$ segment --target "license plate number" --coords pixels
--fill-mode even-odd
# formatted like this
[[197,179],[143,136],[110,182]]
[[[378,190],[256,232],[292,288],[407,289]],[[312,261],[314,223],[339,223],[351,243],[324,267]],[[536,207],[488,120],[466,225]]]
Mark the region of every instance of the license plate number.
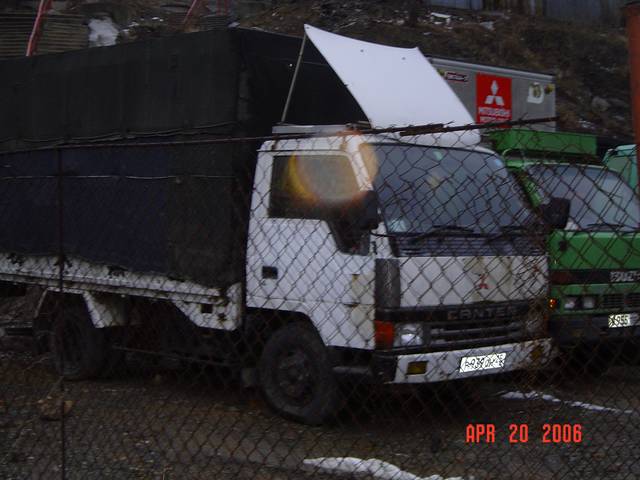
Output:
[[504,366],[507,353],[499,353],[497,354],[492,354],[477,356],[464,357],[461,359],[460,370],[461,373],[499,368],[505,367]]
[[608,320],[608,324],[609,328],[629,327],[638,324],[638,313],[631,313],[629,314],[613,314],[609,315]]

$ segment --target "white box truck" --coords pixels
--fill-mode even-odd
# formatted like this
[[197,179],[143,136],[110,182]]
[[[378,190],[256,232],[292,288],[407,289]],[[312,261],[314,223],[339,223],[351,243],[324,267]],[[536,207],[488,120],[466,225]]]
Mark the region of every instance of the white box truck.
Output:
[[[6,285],[41,285],[45,290],[35,314],[34,329],[43,346],[51,349],[59,373],[72,380],[97,376],[115,351],[139,348],[136,341],[185,358],[255,370],[266,400],[281,415],[315,425],[334,413],[339,403],[341,377],[354,375],[389,384],[416,384],[443,381],[544,366],[554,355],[545,327],[547,261],[543,242],[535,243],[524,233],[537,217],[524,206],[500,157],[478,145],[480,137],[473,131],[424,135],[362,134],[345,126],[275,126],[275,135],[252,151],[244,143],[229,141],[52,147],[4,154],[1,188],[0,280]],[[307,35],[351,93],[374,127],[439,123],[467,124],[473,121],[450,88],[417,49],[400,49],[352,40],[307,26]]]

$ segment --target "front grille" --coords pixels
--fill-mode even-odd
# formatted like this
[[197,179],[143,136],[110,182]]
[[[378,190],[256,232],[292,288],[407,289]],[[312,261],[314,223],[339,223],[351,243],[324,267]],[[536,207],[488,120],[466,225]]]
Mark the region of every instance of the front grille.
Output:
[[625,303],[628,308],[640,308],[640,293],[631,293],[626,296],[626,300]]
[[468,348],[472,348],[526,340],[527,335],[526,324],[526,315],[516,317],[485,320],[460,320],[441,322],[427,322],[425,325],[430,333],[429,347],[434,350],[442,350]]
[[624,294],[606,294],[608,295],[603,295],[602,300],[602,309],[609,309],[624,308]]
[[615,309],[636,308],[640,308],[640,293],[631,293],[627,294],[607,294],[602,296],[602,300],[601,309]]
[[397,323],[418,323],[423,326],[425,338],[425,347],[415,347],[416,350],[442,351],[471,348],[475,348],[529,340],[539,337],[544,332],[543,317],[540,310],[542,304],[526,301],[516,302],[482,302],[442,307],[432,307],[377,309],[376,318],[383,321]]

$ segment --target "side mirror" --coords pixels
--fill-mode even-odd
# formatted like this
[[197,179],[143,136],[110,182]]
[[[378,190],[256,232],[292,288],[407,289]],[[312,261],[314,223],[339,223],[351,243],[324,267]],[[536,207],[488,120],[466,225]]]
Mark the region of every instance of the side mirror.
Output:
[[377,196],[374,191],[369,190],[365,192],[359,203],[358,208],[354,209],[354,214],[358,216],[352,220],[354,220],[353,224],[361,230],[372,230],[378,227],[381,221],[378,211],[378,205]]
[[548,203],[540,205],[539,210],[541,218],[545,225],[553,229],[564,229],[568,223],[571,204],[571,200],[556,197],[552,197]]

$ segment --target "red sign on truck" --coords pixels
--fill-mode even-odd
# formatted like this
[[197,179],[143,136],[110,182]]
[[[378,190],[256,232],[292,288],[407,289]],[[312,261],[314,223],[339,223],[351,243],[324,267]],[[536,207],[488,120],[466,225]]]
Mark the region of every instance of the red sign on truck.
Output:
[[477,112],[476,119],[478,123],[504,122],[512,120],[512,82],[511,78],[502,77],[478,73],[476,77],[476,94]]

